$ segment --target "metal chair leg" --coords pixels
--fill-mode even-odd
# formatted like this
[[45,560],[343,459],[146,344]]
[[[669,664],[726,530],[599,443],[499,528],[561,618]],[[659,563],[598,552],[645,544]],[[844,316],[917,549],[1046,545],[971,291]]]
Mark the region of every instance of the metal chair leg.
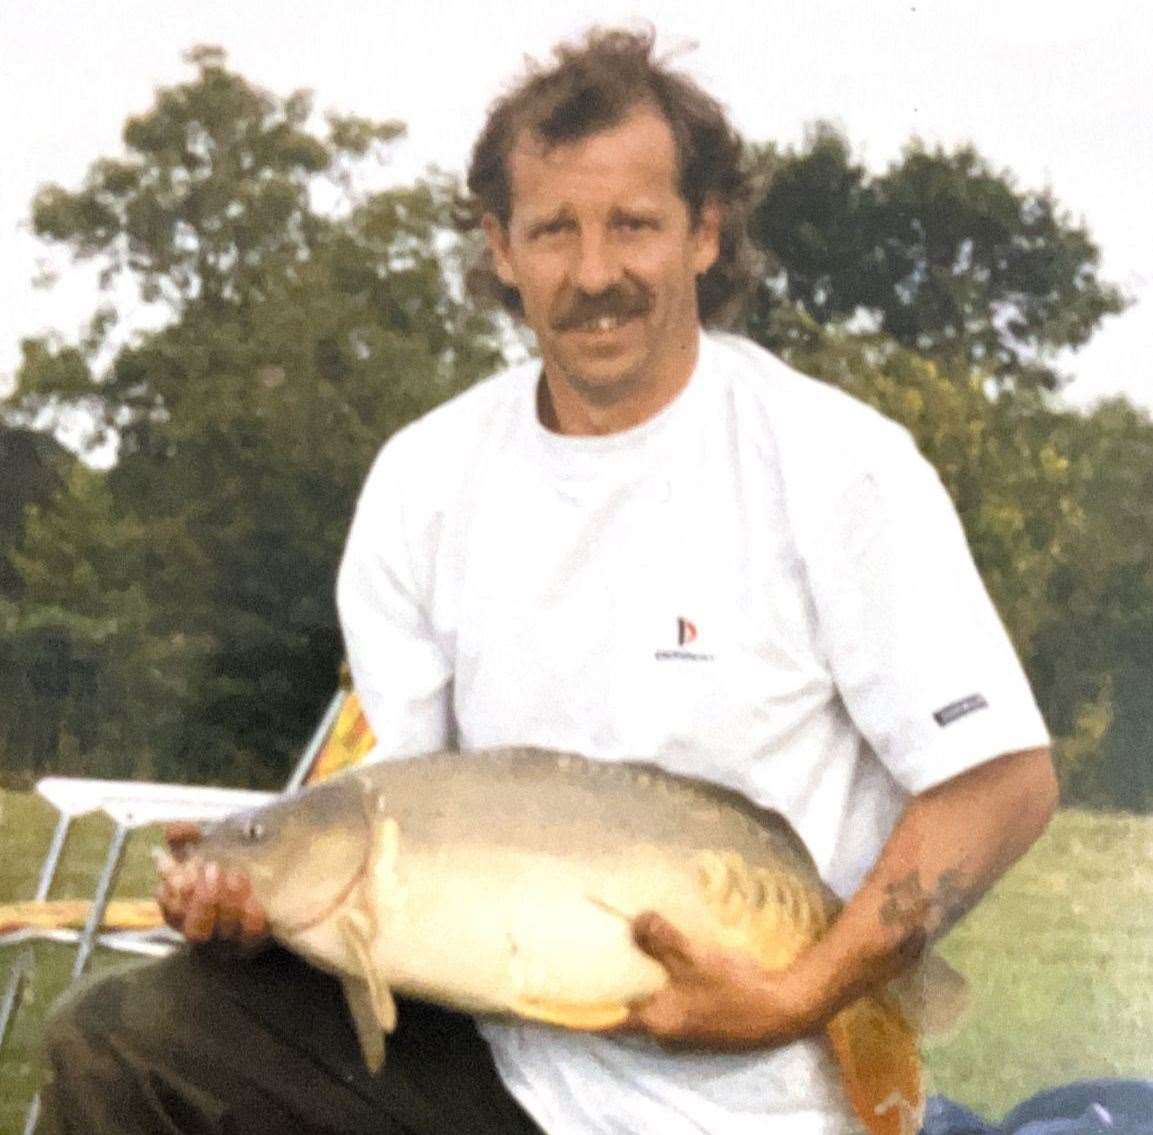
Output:
[[[104,862],[85,926],[80,936],[70,981],[75,982],[86,970],[92,955],[106,910],[121,867],[124,849],[131,827],[122,823],[117,823]],[[40,1111],[40,1096],[38,1092],[32,1099],[26,1112],[23,1135],[33,1135],[39,1121]]]
[[3,999],[0,1003],[0,1052],[3,1052],[10,1024],[20,1004],[29,973],[34,960],[31,949],[26,949],[13,965]]
[[44,901],[48,899],[59,861],[69,833],[72,818],[70,814],[62,812],[58,818],[49,848],[42,866],[34,901]]

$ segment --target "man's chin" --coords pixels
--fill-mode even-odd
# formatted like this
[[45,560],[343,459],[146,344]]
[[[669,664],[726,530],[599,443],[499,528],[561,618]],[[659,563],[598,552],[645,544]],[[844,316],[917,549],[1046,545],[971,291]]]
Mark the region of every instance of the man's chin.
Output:
[[634,369],[601,370],[584,368],[578,369],[565,369],[564,376],[567,384],[585,401],[591,405],[606,406],[616,404],[632,396],[641,384]]
[[639,387],[643,369],[643,353],[633,349],[595,355],[574,351],[559,351],[551,362],[573,391],[591,404],[608,405],[627,397]]

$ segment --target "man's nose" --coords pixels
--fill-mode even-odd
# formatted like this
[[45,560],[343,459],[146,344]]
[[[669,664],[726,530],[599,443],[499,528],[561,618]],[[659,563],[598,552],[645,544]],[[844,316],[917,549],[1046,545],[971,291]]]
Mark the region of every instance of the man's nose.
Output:
[[621,261],[610,240],[600,233],[588,233],[581,236],[576,248],[571,273],[571,284],[587,295],[597,295],[618,282],[621,276]]

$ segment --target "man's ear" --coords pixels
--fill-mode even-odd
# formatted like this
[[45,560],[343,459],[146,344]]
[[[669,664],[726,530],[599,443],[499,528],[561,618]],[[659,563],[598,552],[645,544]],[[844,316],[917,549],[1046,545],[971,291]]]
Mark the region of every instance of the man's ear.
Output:
[[508,287],[513,288],[517,286],[514,272],[509,257],[509,238],[505,227],[493,213],[484,213],[481,223],[486,242],[492,256],[495,270],[500,281]]
[[723,209],[715,196],[709,195],[700,207],[692,235],[694,243],[693,265],[696,275],[700,276],[707,272],[716,261],[720,253],[720,235],[723,218]]

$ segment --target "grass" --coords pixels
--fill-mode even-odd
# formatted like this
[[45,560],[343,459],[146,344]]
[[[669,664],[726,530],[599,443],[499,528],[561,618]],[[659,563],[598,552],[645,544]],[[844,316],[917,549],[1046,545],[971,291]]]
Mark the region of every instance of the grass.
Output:
[[[1043,839],[941,946],[942,953],[970,982],[970,1009],[951,1038],[929,1045],[926,1056],[931,1089],[965,1104],[991,1120],[998,1120],[1013,1105],[1042,1088],[1073,1079],[1094,1076],[1153,1077],[1153,818],[1095,814],[1070,810],[1060,813]],[[19,1135],[23,1111],[38,1079],[33,1053],[40,1022],[69,977],[70,953],[64,947],[46,944],[35,946],[35,974],[0,1066],[0,1135]],[[32,795],[0,792],[0,902],[28,897],[34,892],[38,865],[47,846],[53,821],[52,810]],[[90,895],[112,825],[95,816],[77,822],[53,894]],[[132,839],[117,893],[126,896],[149,894],[154,876],[146,850],[159,839],[156,832],[142,831]],[[23,951],[0,951],[0,990],[6,987],[8,970]],[[116,964],[118,958],[99,957],[98,966]]]
[[1092,1076],[1153,1077],[1153,818],[1069,811],[1060,813],[1044,837],[942,945],[942,954],[970,980],[971,1008],[957,1033],[946,1043],[926,1052],[933,1088],[995,1120],[1032,1093],[1061,1082]]
[[[11,968],[27,959],[32,963],[20,1011],[13,1021],[0,1062],[0,1135],[21,1135],[25,1110],[39,1080],[36,1049],[40,1025],[50,1005],[68,987],[74,951],[54,942],[0,949],[0,996],[7,987]],[[28,899],[35,893],[40,864],[48,847],[56,815],[53,808],[33,794],[0,791],[0,902]],[[114,825],[102,815],[75,820],[58,871],[52,897],[91,896]],[[147,851],[161,840],[159,830],[144,828],[131,836],[115,895],[134,898],[150,894],[154,884],[154,870]],[[93,969],[122,963],[124,956],[99,951]]]

